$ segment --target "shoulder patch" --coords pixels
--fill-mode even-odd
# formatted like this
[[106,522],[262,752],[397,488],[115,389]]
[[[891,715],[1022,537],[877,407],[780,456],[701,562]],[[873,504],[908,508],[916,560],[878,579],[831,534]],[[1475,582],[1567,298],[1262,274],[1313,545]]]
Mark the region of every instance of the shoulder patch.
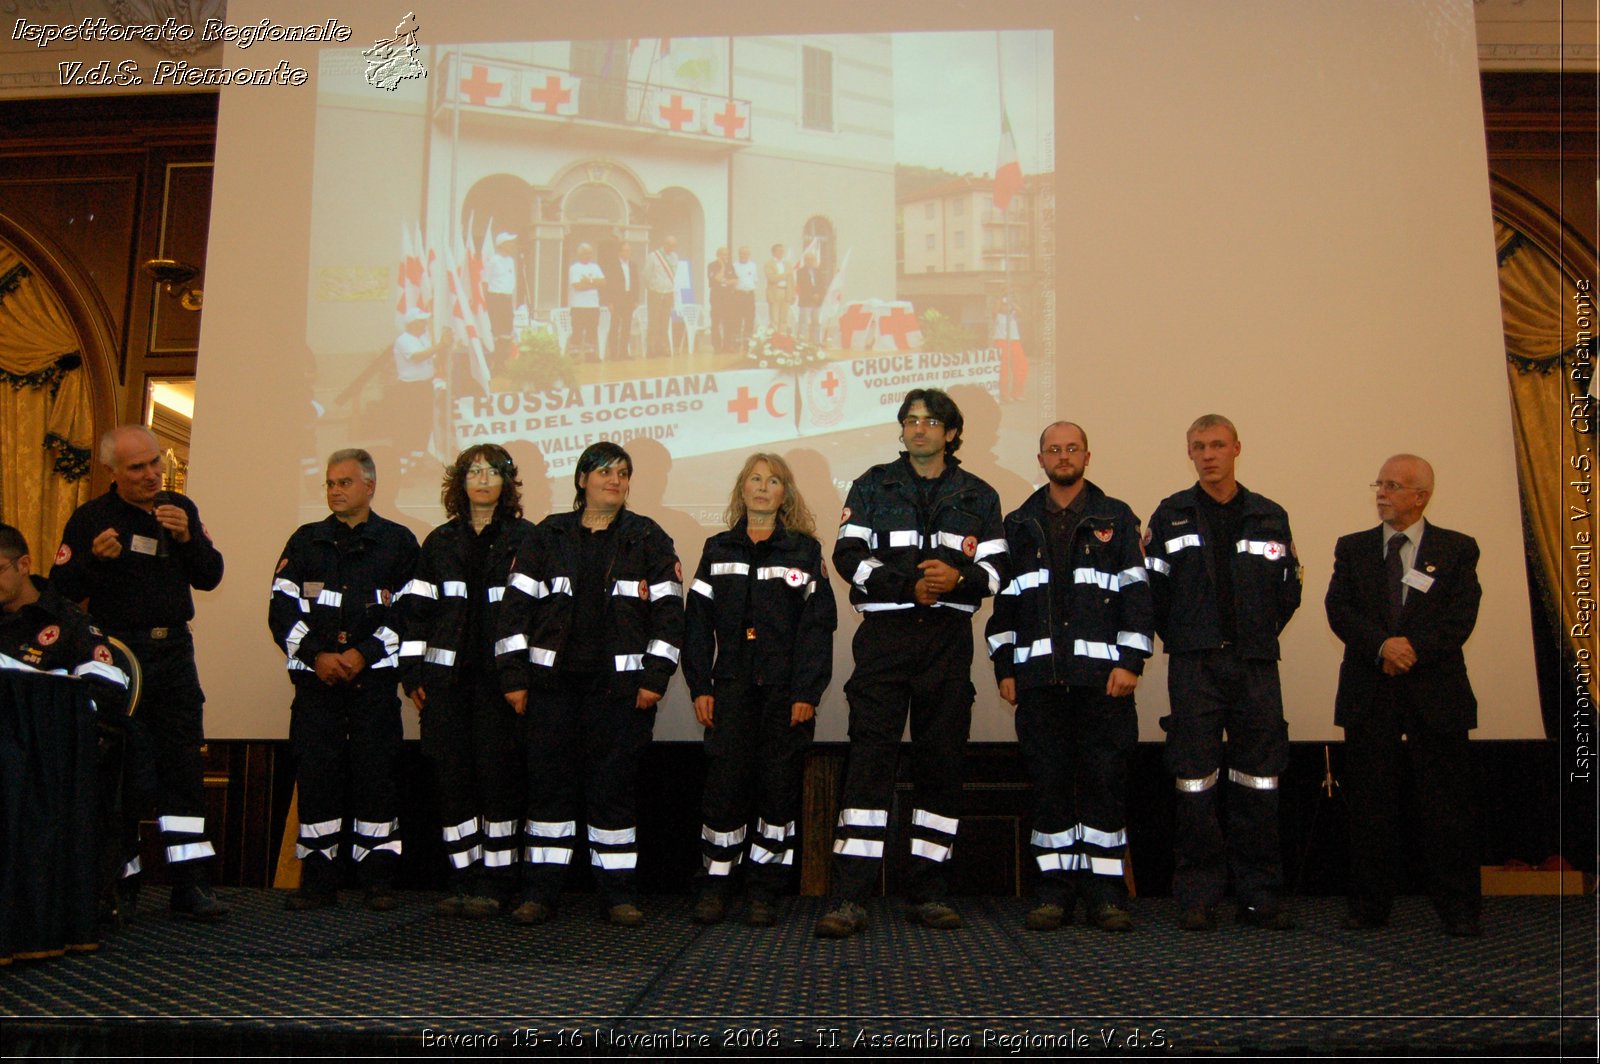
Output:
[[289,560],[286,555],[279,560],[274,573],[280,573],[287,567]]
[[792,587],[800,587],[806,582],[806,575],[802,570],[791,568],[786,573],[784,578],[786,583]]
[[1102,543],[1110,543],[1114,534],[1114,530],[1109,528],[1103,529],[1094,529],[1094,536]]
[[842,509],[840,520],[841,525],[848,523],[849,520],[852,515],[851,509],[847,506]]
[[103,664],[112,664],[112,656],[108,647],[102,643],[94,647],[93,655],[94,660]]
[[963,553],[968,557],[974,557],[977,549],[977,539],[975,535],[968,535],[963,539],[962,546]]
[[68,544],[63,541],[60,545],[54,557],[54,564],[59,565],[67,563],[72,558],[72,553]]
[[640,580],[638,587],[638,593],[641,600],[648,602],[651,596],[650,587],[648,580]]
[[683,573],[681,561],[675,561],[674,571],[675,573],[675,579],[681,584],[683,580]]
[[1146,527],[1143,531],[1140,540],[1141,550],[1147,548],[1152,538],[1153,532],[1152,528]]
[[47,626],[38,633],[35,640],[40,646],[48,646],[53,644],[59,639],[60,633],[59,626],[51,624]]

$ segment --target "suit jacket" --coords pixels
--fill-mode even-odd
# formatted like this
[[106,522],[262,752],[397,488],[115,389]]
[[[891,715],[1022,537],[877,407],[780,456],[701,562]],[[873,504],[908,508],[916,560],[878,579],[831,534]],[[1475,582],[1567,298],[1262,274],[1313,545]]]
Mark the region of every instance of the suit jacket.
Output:
[[626,279],[619,259],[614,259],[611,266],[605,270],[606,282],[604,297],[607,306],[629,310],[638,304],[643,277],[643,270],[638,262],[629,260]]
[[766,297],[768,302],[792,302],[793,271],[787,262],[771,259],[764,265],[764,272],[767,284]]
[[[1383,685],[1393,685],[1392,693],[1416,706],[1423,724],[1438,730],[1471,729],[1477,725],[1476,702],[1467,675],[1462,648],[1475,626],[1482,591],[1475,572],[1480,550],[1472,537],[1428,523],[1415,553],[1412,569],[1433,581],[1426,591],[1411,585],[1393,632],[1387,626],[1388,599],[1384,558],[1384,526],[1340,538],[1336,545],[1334,570],[1325,602],[1331,629],[1345,644],[1335,708],[1335,724],[1342,727],[1361,724],[1373,710]],[[1394,678],[1383,675],[1378,651],[1383,642],[1393,634],[1408,638],[1418,658],[1410,671]]]

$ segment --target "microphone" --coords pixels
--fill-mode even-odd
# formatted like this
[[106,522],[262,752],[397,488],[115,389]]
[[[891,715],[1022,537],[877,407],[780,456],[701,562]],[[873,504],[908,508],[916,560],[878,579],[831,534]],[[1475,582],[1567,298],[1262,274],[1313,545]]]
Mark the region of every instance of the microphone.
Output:
[[[157,552],[159,556],[166,556],[170,554],[170,541],[168,529],[158,521]],[[174,505],[174,497],[170,491],[160,490],[155,495],[153,501],[155,506]]]

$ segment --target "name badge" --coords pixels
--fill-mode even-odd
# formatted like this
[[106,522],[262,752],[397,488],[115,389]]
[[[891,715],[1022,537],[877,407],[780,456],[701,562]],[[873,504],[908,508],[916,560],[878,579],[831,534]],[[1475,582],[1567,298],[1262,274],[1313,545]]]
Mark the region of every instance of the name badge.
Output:
[[132,552],[153,556],[158,553],[158,541],[154,538],[137,534],[131,536],[130,548]]
[[1402,578],[1402,583],[1424,593],[1428,592],[1435,582],[1435,578],[1415,569],[1406,571]]

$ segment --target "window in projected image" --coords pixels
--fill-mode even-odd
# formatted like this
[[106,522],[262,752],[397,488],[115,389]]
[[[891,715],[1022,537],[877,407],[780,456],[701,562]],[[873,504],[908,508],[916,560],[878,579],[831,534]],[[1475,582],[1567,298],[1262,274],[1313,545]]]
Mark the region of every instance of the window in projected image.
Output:
[[1012,31],[783,37],[632,39],[424,47],[428,77],[378,95],[364,83],[359,52],[325,52],[319,85],[309,329],[319,450],[355,437],[386,445],[403,478],[402,503],[422,505],[436,495],[438,461],[479,440],[536,446],[545,475],[565,480],[581,450],[598,439],[657,441],[673,461],[666,500],[710,520],[724,505],[727,474],[749,450],[803,445],[818,451],[835,483],[893,455],[893,412],[907,389],[938,385],[956,394],[980,443],[1024,475],[1054,393],[1054,201],[1051,33]]

